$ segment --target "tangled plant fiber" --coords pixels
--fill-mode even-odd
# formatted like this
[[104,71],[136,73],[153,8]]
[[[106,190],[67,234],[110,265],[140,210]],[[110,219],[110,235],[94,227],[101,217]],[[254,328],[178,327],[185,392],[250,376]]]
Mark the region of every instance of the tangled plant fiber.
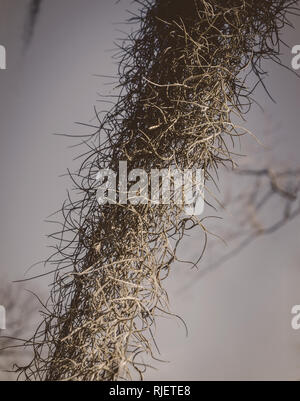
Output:
[[262,63],[269,58],[280,64],[280,32],[288,22],[288,15],[296,12],[296,0],[140,0],[140,13],[131,19],[139,28],[120,44],[119,59],[119,80],[120,94],[113,108],[102,118],[97,114],[99,124],[96,132],[84,137],[85,148],[81,167],[71,177],[81,195],[77,200],[68,199],[62,207],[63,231],[53,236],[59,238],[57,251],[48,262],[55,264],[54,280],[50,298],[44,310],[44,319],[33,337],[26,344],[34,349],[34,357],[31,364],[18,370],[28,380],[82,380],[93,381],[131,379],[136,371],[142,379],[147,366],[141,356],[146,353],[154,358],[155,341],[151,331],[158,313],[168,312],[168,296],[161,283],[169,274],[172,262],[176,261],[176,249],[183,236],[194,227],[199,226],[205,231],[203,220],[194,216],[184,216],[182,207],[174,202],[170,205],[133,204],[121,205],[99,205],[96,198],[97,184],[95,176],[99,169],[110,168],[117,172],[119,161],[127,161],[129,170],[141,168],[147,171],[175,166],[182,170],[189,168],[203,168],[206,182],[212,181],[220,165],[234,163],[232,150],[235,139],[248,132],[234,122],[242,118],[251,106],[253,89],[246,86],[250,72],[262,83],[264,72]]

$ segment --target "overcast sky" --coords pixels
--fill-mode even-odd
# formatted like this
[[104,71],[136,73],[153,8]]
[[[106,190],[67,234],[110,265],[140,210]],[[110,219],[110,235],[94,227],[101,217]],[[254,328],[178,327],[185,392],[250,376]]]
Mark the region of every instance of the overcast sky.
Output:
[[[0,43],[7,48],[7,71],[0,71],[0,129],[1,229],[0,233],[1,269],[9,281],[21,279],[30,265],[49,255],[48,242],[45,235],[53,229],[44,221],[48,215],[60,207],[70,183],[64,178],[58,178],[69,168],[76,168],[74,149],[67,148],[72,143],[52,133],[77,133],[83,130],[74,125],[75,121],[88,122],[93,116],[93,106],[100,108],[98,93],[108,93],[109,87],[96,74],[111,75],[116,69],[111,57],[115,39],[123,35],[117,29],[129,29],[116,24],[125,20],[131,2],[124,0],[117,4],[110,0],[44,0],[30,47],[25,51],[23,41],[28,5],[27,0],[0,0]],[[176,319],[162,319],[157,330],[162,359],[171,361],[167,364],[154,363],[158,370],[149,371],[146,378],[163,380],[182,379],[300,379],[300,333],[291,329],[291,306],[300,303],[299,218],[270,237],[260,238],[238,256],[198,281],[188,290],[181,290],[186,284],[197,279],[197,272],[184,265],[175,265],[168,283],[172,311],[184,318],[189,328],[189,338],[185,337],[185,330]],[[258,158],[258,165],[271,162],[286,167],[300,165],[299,151],[300,141],[298,118],[300,102],[300,81],[290,73],[268,63],[269,76],[268,85],[277,103],[272,103],[261,88],[257,92],[257,98],[264,108],[264,113],[256,106],[249,115],[246,124],[268,148],[265,156]],[[181,253],[185,259],[194,257],[201,247],[202,238],[196,233],[185,241]],[[294,20],[296,30],[286,29],[283,39],[292,45],[300,44],[300,17]],[[248,139],[242,150],[255,160],[262,152],[253,140]],[[27,285],[46,297],[47,279]],[[290,51],[285,49],[282,59],[289,66],[291,59]],[[211,251],[202,263],[207,264],[215,258]],[[36,274],[44,271],[39,265],[29,273]],[[226,252],[226,247],[220,243],[218,252]],[[268,212],[275,216],[279,212],[275,209]],[[222,189],[226,190],[227,183],[223,182]]]

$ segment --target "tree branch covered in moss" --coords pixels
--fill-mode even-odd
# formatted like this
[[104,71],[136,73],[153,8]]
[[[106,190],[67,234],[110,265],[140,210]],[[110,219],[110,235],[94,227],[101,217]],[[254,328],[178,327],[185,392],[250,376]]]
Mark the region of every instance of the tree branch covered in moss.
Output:
[[242,121],[252,103],[253,87],[249,87],[251,74],[263,84],[264,75],[263,64],[268,58],[280,63],[280,33],[288,22],[288,15],[295,12],[297,1],[277,0],[184,0],[140,0],[140,13],[130,20],[139,26],[120,46],[118,54],[120,95],[112,108],[103,118],[97,113],[98,124],[90,136],[84,136],[85,148],[82,153],[82,163],[78,171],[69,175],[81,197],[74,200],[69,196],[62,209],[63,229],[52,236],[57,240],[57,252],[47,261],[55,266],[54,279],[49,301],[44,312],[45,317],[32,339],[26,344],[34,348],[34,358],[31,364],[20,370],[27,380],[104,380],[131,379],[136,372],[142,378],[147,367],[142,357],[145,353],[155,358],[155,343],[151,335],[157,314],[168,313],[168,297],[162,283],[171,272],[172,263],[176,260],[177,247],[184,235],[197,226],[202,227],[205,235],[204,217],[185,216],[182,208],[174,202],[170,205],[99,205],[96,199],[97,183],[94,177],[100,168],[110,168],[117,172],[119,160],[127,161],[128,169],[141,168],[147,171],[175,166],[182,170],[189,168],[200,168],[204,170],[206,184],[217,179],[217,170],[226,164],[235,165],[234,143],[249,132],[236,121]]

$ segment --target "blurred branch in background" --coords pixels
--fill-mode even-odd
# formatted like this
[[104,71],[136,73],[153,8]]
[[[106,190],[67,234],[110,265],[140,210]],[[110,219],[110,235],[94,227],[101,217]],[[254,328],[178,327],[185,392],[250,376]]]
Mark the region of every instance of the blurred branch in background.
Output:
[[272,168],[252,169],[243,168],[232,171],[234,175],[233,179],[237,181],[238,193],[234,195],[230,193],[223,203],[224,208],[230,212],[231,207],[233,212],[234,226],[226,227],[221,237],[230,245],[230,251],[222,254],[211,263],[202,268],[189,284],[184,286],[181,290],[185,290],[197,283],[197,279],[199,279],[222,266],[231,259],[239,254],[249,245],[259,237],[271,234],[275,232],[300,215],[300,169],[286,169],[276,170]]
[[26,23],[25,34],[25,45],[27,46],[29,45],[33,35],[37,20],[41,7],[42,0],[31,0],[29,6],[28,19]]

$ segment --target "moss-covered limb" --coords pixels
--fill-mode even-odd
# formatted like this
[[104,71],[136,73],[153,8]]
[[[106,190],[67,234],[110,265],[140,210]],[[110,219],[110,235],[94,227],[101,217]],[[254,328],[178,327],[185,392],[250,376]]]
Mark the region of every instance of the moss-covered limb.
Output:
[[169,273],[172,262],[176,259],[176,246],[186,232],[197,224],[204,228],[201,221],[194,216],[185,217],[177,204],[155,206],[149,205],[97,205],[95,175],[100,168],[109,167],[118,172],[119,161],[127,161],[129,170],[140,167],[149,172],[153,168],[168,168],[175,165],[181,168],[204,168],[206,181],[210,180],[220,165],[234,162],[230,150],[235,140],[246,132],[234,123],[236,116],[240,117],[250,109],[252,92],[245,84],[247,73],[253,72],[259,79],[263,76],[262,64],[265,59],[277,59],[280,49],[279,33],[288,22],[287,15],[294,10],[297,1],[275,0],[256,1],[230,0],[155,0],[138,2],[141,6],[140,15],[133,19],[140,27],[119,47],[119,81],[122,92],[112,110],[99,123],[99,129],[89,138],[80,170],[71,176],[82,196],[78,201],[67,200],[62,209],[64,226],[57,252],[50,260],[57,268],[51,294],[51,301],[42,324],[31,341],[35,354],[31,365],[22,370],[27,379],[68,380],[114,380],[120,378],[130,378],[135,369],[142,379],[146,366],[139,356],[145,352],[153,356],[151,334],[156,314],[168,308],[167,294],[161,282]]

